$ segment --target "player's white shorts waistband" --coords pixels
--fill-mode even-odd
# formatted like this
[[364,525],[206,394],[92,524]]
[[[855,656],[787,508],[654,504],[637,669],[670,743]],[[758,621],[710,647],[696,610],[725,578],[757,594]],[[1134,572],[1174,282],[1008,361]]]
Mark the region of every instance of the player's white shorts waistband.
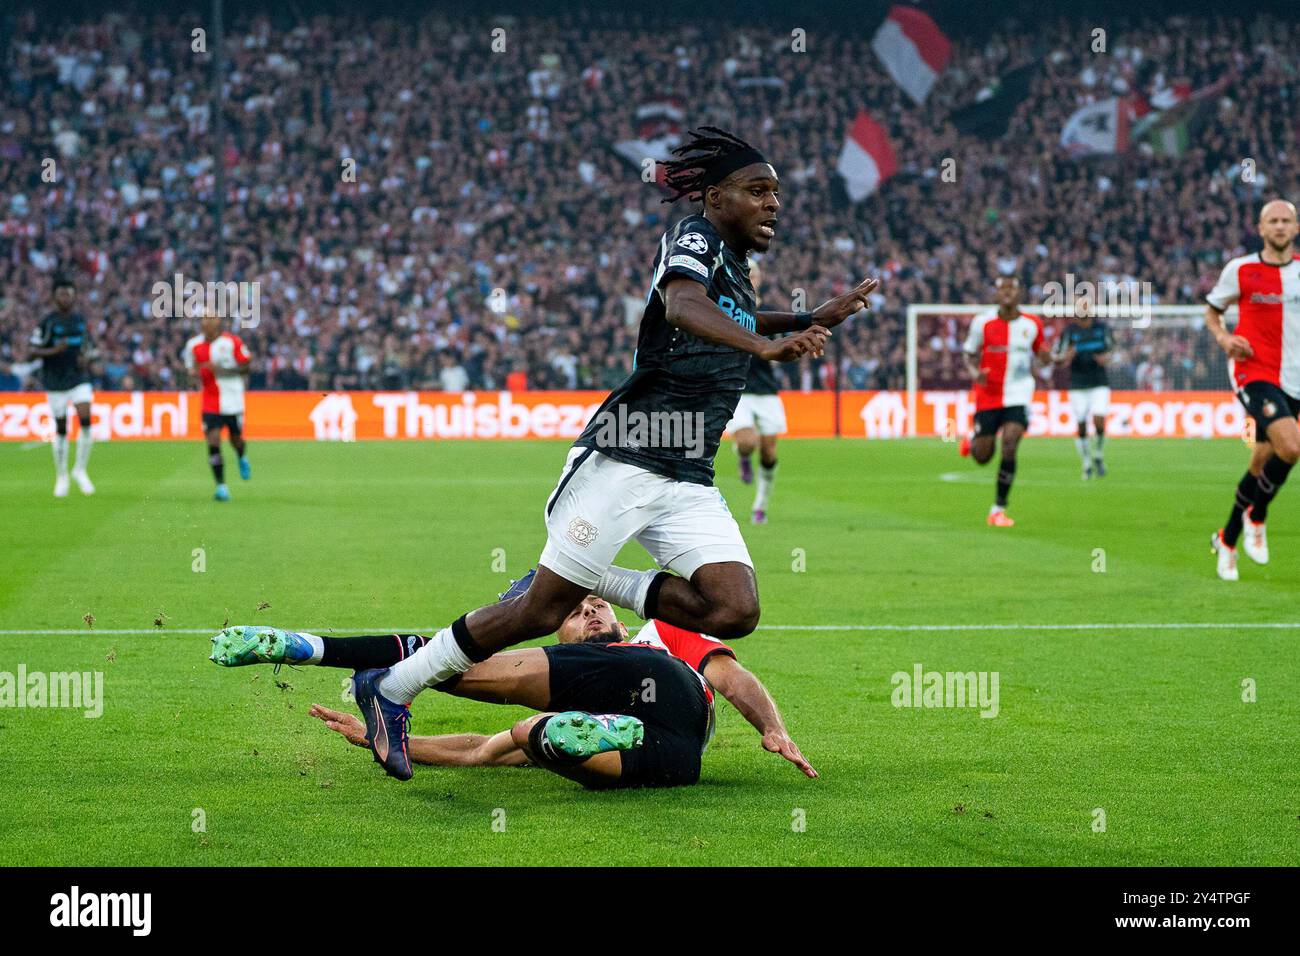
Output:
[[56,420],[66,417],[69,407],[84,403],[91,403],[93,399],[93,390],[91,384],[83,382],[70,389],[62,391],[47,391],[47,399],[50,409],[51,417]]
[[636,539],[660,566],[688,579],[704,564],[736,562],[753,565],[740,530],[718,488],[675,480],[609,458],[593,448],[577,447],[571,449],[559,482],[547,500],[544,517],[549,537],[539,562],[566,579],[586,587],[594,587],[628,540]]
[[1097,386],[1089,388],[1069,389],[1069,398],[1071,411],[1076,423],[1083,423],[1094,417],[1105,416],[1109,410],[1111,390],[1108,386]]
[[783,402],[778,394],[757,394],[743,393],[739,401],[733,417],[727,426],[727,431],[732,434],[741,429],[750,428],[765,436],[784,434],[787,430],[787,422]]

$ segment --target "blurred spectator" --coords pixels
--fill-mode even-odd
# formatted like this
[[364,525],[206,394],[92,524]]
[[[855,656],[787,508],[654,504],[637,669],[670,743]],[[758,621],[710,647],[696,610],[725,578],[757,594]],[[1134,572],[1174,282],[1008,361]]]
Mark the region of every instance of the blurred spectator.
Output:
[[465,370],[458,362],[455,355],[451,351],[446,351],[441,354],[441,369],[438,377],[439,387],[442,391],[453,392],[461,392],[467,390],[469,386],[469,377]]

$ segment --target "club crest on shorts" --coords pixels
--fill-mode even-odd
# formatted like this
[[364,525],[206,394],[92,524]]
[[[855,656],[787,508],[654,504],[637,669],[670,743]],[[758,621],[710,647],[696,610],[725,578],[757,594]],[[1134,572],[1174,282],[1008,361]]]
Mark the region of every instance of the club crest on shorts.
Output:
[[1263,404],[1262,408],[1264,416],[1270,418],[1275,416],[1277,412],[1277,405],[1271,400],[1266,400]]
[[598,536],[598,530],[594,525],[579,517],[574,517],[569,524],[567,531],[569,536],[574,542],[583,547],[587,547]]

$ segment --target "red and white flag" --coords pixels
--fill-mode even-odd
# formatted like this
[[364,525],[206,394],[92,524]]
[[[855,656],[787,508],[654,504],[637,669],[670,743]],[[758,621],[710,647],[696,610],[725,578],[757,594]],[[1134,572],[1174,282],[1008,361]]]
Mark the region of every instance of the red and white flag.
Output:
[[[676,99],[664,99],[641,104],[636,111],[636,138],[619,141],[613,144],[613,150],[635,165],[641,166],[647,158],[661,159],[674,147],[681,143],[685,111],[684,105]],[[655,176],[656,182],[663,183],[663,173],[662,164],[656,164]]]
[[914,7],[893,6],[873,38],[872,47],[895,82],[918,104],[923,103],[938,77],[945,69],[951,56],[951,43],[929,16]]
[[837,170],[844,180],[846,190],[852,202],[858,202],[872,194],[882,182],[897,171],[897,161],[893,147],[884,128],[876,122],[863,110],[858,113],[853,124],[849,129],[837,165]]
[[1068,119],[1061,135],[1061,144],[1068,155],[1077,158],[1092,155],[1122,153],[1129,148],[1131,122],[1148,111],[1145,102],[1135,97],[1113,97],[1105,100],[1088,104],[1075,111]]

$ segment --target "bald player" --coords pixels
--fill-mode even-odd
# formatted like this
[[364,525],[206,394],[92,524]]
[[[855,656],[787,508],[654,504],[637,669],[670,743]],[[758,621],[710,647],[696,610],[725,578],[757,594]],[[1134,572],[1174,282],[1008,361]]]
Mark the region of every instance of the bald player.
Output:
[[[1238,397],[1256,424],[1256,440],[1249,468],[1238,484],[1227,524],[1211,536],[1219,578],[1228,581],[1238,580],[1236,545],[1240,537],[1248,557],[1260,564],[1268,563],[1269,555],[1265,524],[1268,509],[1300,454],[1300,426],[1296,423],[1300,407],[1300,260],[1294,245],[1298,230],[1296,206],[1279,198],[1266,204],[1259,213],[1258,232],[1264,243],[1260,251],[1230,260],[1207,299],[1206,325],[1228,357],[1228,371]],[[1222,314],[1235,303],[1240,317],[1232,333],[1225,328]]]

